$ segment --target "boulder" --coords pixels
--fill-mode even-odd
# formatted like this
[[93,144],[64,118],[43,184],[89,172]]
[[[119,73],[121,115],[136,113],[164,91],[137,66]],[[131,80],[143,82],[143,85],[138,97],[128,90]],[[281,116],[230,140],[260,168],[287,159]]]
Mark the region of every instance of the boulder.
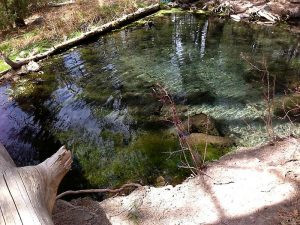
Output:
[[24,64],[21,68],[16,71],[16,74],[20,76],[24,75],[28,73],[27,66],[25,65]]

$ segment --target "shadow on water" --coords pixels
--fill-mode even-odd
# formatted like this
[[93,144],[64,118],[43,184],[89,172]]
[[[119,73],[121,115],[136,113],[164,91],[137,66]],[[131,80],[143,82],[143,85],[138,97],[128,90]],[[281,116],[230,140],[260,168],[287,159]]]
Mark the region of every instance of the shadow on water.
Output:
[[[176,138],[169,133],[170,124],[163,120],[162,105],[152,96],[151,87],[158,82],[167,87],[183,114],[206,113],[218,122],[217,130],[235,139],[239,145],[249,145],[258,144],[265,140],[266,136],[262,122],[258,122],[264,109],[260,79],[260,75],[240,58],[241,51],[256,60],[267,59],[270,72],[278,77],[276,93],[279,98],[286,88],[292,88],[300,83],[299,37],[288,34],[279,28],[273,28],[248,25],[185,13],[149,17],[154,23],[153,27],[131,28],[120,30],[99,38],[96,42],[79,47],[45,62],[43,66],[44,74],[32,74],[13,84],[0,86],[0,140],[7,148],[18,165],[36,164],[51,155],[63,144],[67,145],[75,155],[74,169],[65,180],[62,189],[71,188],[81,188],[87,186],[116,186],[128,181],[140,182],[144,184],[155,184],[158,177],[162,176],[167,183],[178,183],[188,175],[188,171],[181,171],[177,167],[181,160],[179,155],[170,157],[166,152],[177,151],[179,147]],[[296,135],[300,132],[298,126],[290,128],[286,121],[276,121],[278,134],[286,135],[288,131]],[[212,158],[218,157],[217,148],[211,147]]]

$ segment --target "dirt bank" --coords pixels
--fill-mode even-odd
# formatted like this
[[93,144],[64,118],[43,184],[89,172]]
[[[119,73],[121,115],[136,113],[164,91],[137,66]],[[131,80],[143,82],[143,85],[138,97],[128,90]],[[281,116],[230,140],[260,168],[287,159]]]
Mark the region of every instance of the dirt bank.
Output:
[[[190,178],[183,183],[174,187],[168,186],[159,188],[151,187],[144,187],[135,191],[128,196],[121,196],[108,199],[100,203],[85,199],[73,200],[73,204],[78,208],[83,207],[87,210],[87,206],[93,205],[92,209],[102,211],[103,224],[161,224],[228,224],[232,225],[241,224],[273,225],[280,224],[300,224],[300,201],[299,197],[300,177],[300,139],[289,138],[272,145],[255,148],[242,149],[224,156],[218,161],[209,164],[205,172],[207,175]],[[92,224],[88,221],[77,223],[74,215],[72,224]],[[56,224],[66,224],[56,219]],[[65,203],[61,201],[58,205]]]

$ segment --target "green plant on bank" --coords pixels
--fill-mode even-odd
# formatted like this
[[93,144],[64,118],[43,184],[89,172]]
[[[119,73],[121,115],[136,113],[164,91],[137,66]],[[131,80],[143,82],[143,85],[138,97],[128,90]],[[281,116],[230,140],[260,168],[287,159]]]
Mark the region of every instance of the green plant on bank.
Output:
[[4,62],[5,61],[0,60],[0,72],[3,71],[7,70],[11,67]]

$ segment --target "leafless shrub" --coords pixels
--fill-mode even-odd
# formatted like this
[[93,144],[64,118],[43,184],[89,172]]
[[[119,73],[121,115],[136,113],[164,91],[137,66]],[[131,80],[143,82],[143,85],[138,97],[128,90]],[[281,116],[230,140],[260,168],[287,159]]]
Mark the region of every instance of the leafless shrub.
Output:
[[263,58],[261,62],[257,62],[255,63],[251,62],[249,58],[245,54],[241,53],[241,56],[252,68],[261,73],[261,81],[263,93],[263,97],[265,104],[265,108],[266,108],[263,114],[262,118],[265,124],[267,133],[269,138],[271,141],[275,141],[276,137],[276,135],[274,131],[273,123],[274,105],[275,89],[276,83],[276,76],[270,74],[270,73],[268,69],[267,62],[265,58]]
[[[175,102],[169,94],[167,90],[161,84],[156,84],[156,87],[152,89],[154,94],[163,105],[165,107],[167,107],[167,115],[165,115],[166,120],[172,123],[176,130],[181,149],[172,153],[182,153],[183,159],[182,165],[178,167],[183,168],[190,169],[193,174],[196,175],[200,173],[203,167],[207,150],[207,141],[206,143],[203,155],[202,155],[195,149],[191,145],[188,140],[189,132],[189,128],[185,127],[177,111]],[[207,125],[208,126],[208,120]]]

